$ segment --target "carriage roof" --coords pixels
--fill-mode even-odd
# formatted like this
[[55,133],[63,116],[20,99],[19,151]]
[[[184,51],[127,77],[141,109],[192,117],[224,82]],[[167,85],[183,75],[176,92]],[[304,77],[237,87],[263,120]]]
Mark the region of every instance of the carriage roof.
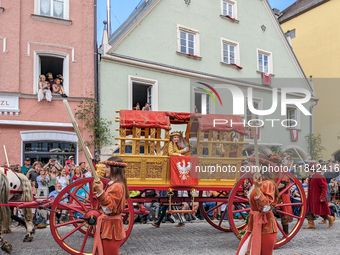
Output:
[[[186,124],[192,121],[194,125],[190,128],[193,130],[200,128],[201,131],[207,131],[211,130],[218,131],[227,131],[229,132],[234,131],[242,135],[247,135],[246,129],[240,116],[233,115],[211,114],[206,115],[180,112],[154,111],[146,111],[124,110],[120,110],[120,128],[131,128],[135,127],[144,128],[161,128],[167,130],[171,130],[171,124]],[[225,120],[226,123],[220,124],[214,126],[214,119]],[[198,123],[195,126],[195,122]],[[223,121],[218,122],[222,123]]]

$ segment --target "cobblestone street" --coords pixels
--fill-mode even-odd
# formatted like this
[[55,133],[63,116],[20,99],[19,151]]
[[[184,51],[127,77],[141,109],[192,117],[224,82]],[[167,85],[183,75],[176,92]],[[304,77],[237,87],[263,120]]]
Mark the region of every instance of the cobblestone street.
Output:
[[[148,224],[143,225],[139,224],[134,225],[132,233],[127,241],[121,248],[121,254],[168,254],[186,254],[190,255],[199,254],[235,254],[239,243],[239,241],[233,233],[228,233],[222,232],[212,227],[206,222],[197,223],[187,223],[183,228],[176,228],[174,224],[169,223],[163,224],[157,229]],[[315,220],[317,230],[307,230],[301,229],[297,235],[287,244],[280,248],[274,251],[274,255],[286,255],[291,254],[296,255],[327,254],[339,254],[340,226],[339,228],[340,220],[336,220],[332,228],[328,229],[327,224],[323,225],[318,224],[319,220]],[[13,255],[31,255],[67,254],[55,241],[52,236],[49,227],[45,229],[37,229],[33,242],[27,243],[22,242],[25,233],[24,228],[16,228],[12,227],[13,233],[5,235],[5,238],[13,244]],[[68,238],[70,243],[81,243],[84,235],[80,234],[75,234]],[[92,246],[93,239],[89,237],[85,251],[90,251]],[[63,230],[65,234],[74,228],[66,226]],[[305,221],[304,226],[308,223]],[[6,253],[0,252],[1,255]]]

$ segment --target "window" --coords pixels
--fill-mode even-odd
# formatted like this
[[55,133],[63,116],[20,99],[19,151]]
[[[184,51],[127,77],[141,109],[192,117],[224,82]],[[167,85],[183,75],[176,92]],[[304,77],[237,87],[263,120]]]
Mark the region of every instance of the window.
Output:
[[238,43],[227,39],[221,38],[222,54],[222,63],[230,65],[232,64],[238,66],[240,65],[239,50],[239,45]]
[[195,34],[187,33],[189,32],[180,31],[180,52],[185,54],[189,54],[196,55],[195,52]]
[[262,73],[271,74],[273,74],[273,68],[272,53],[266,51],[260,50],[257,51],[258,57],[258,71]]
[[129,79],[128,94],[128,109],[133,110],[136,106],[138,102],[141,111],[147,102],[149,104],[150,110],[154,111],[158,111],[158,82],[159,81],[146,78],[143,78],[135,76],[129,76],[128,79]]
[[287,124],[286,125],[290,128],[296,128],[297,126],[295,121],[297,121],[297,109],[293,107],[287,107],[287,120],[296,120],[294,121],[287,121]]
[[237,18],[237,2],[233,0],[222,0],[222,16],[231,18],[232,19],[236,20]]
[[178,48],[177,52],[180,54],[184,54],[196,57],[199,57],[200,53],[199,40],[199,32],[196,30],[181,26],[178,25]]
[[[251,112],[248,107],[248,102],[247,104],[248,99],[246,97],[246,125],[248,126],[248,123],[249,121],[254,119]],[[255,109],[260,110],[261,110],[261,100],[259,99],[254,99],[253,97],[253,105]],[[248,127],[247,126],[246,131],[248,134],[249,135],[244,138],[246,139],[253,139],[251,133],[251,127]],[[253,126],[259,126],[262,124],[258,121],[254,121],[249,123]],[[258,115],[256,115],[254,116],[256,120],[260,119],[260,116]]]
[[195,91],[194,109],[194,113],[195,112],[203,114],[211,114],[212,112],[210,99],[211,99],[209,95],[203,92],[202,93],[200,92]]
[[44,16],[48,16],[61,19],[68,19],[69,0],[35,0],[36,2],[36,9],[35,14]]
[[[62,84],[65,91],[66,95],[70,96],[69,93],[69,55],[64,53],[58,52],[54,53],[50,51],[49,52],[41,51],[34,51],[34,62],[35,60],[34,66],[35,70],[34,77],[34,87],[33,89],[34,93],[38,93],[39,87],[38,88],[39,78],[41,74],[45,75],[45,77],[47,73],[52,73],[53,79],[56,79],[58,74],[62,75],[63,79]],[[47,76],[46,79],[47,81]]]

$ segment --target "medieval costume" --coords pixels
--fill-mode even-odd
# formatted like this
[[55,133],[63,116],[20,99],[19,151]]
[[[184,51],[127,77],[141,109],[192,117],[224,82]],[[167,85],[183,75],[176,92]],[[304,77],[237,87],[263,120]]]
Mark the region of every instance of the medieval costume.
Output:
[[[188,142],[183,138],[182,133],[182,132],[175,131],[170,134],[171,140],[169,144],[169,156],[190,156],[190,152],[185,150],[185,149],[188,145]],[[173,140],[174,135],[175,136],[178,136],[179,138],[178,142],[176,144]]]
[[268,180],[263,180],[260,188],[261,192],[260,196],[256,196],[256,191],[253,185],[251,189],[248,194],[249,203],[251,208],[249,217],[248,226],[245,234],[242,239],[237,252],[236,255],[243,255],[247,254],[260,255],[271,255],[273,251],[277,235],[277,227],[275,218],[272,211],[273,206],[275,206],[277,202],[277,198],[275,194],[276,188],[272,181]]
[[[94,238],[94,242],[93,255],[118,255],[120,246],[122,241],[126,236],[125,230],[122,219],[122,214],[125,208],[126,204],[126,193],[124,184],[120,182],[115,182],[111,180],[108,184],[107,190],[97,194],[97,199],[102,208],[104,213],[99,217],[98,216],[96,231]],[[111,165],[115,163],[115,166],[126,166],[125,163],[109,161],[102,162],[107,165]]]
[[[289,223],[293,221],[293,217],[280,213],[281,222],[283,230],[287,235],[289,232]],[[278,201],[282,200],[282,204],[291,203],[290,196],[289,192],[291,191],[288,189],[279,197]],[[282,178],[282,179],[278,185],[279,192],[280,192],[285,189],[288,184],[289,186],[290,180],[287,176],[286,178]],[[280,158],[277,154],[273,154],[270,158],[270,161],[278,165],[273,168],[281,166],[282,161]],[[277,209],[281,210],[286,213],[293,214],[292,207],[293,206],[287,206],[279,207],[278,205]],[[274,179],[275,183],[277,183],[284,173],[282,173],[274,171],[275,174],[276,172],[276,176]]]
[[[310,164],[310,170],[309,174],[310,174],[308,185],[307,208],[307,214],[308,226],[303,229],[315,229],[314,218],[316,217],[313,215],[320,215],[323,219],[328,221],[331,228],[334,222],[334,218],[330,215],[331,213],[328,206],[327,195],[328,186],[327,188],[327,182],[324,176],[319,173],[315,173],[311,172],[313,165],[314,164]],[[316,168],[314,165],[314,169]]]

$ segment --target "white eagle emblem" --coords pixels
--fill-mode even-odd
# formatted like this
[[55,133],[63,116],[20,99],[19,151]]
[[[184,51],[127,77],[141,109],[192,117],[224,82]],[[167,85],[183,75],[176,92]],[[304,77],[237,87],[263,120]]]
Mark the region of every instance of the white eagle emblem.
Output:
[[191,162],[187,162],[187,166],[185,166],[185,160],[182,160],[182,165],[181,167],[181,162],[177,162],[177,164],[176,162],[177,168],[180,174],[179,176],[181,179],[182,180],[187,180],[189,176],[190,171],[192,166],[192,163]]

